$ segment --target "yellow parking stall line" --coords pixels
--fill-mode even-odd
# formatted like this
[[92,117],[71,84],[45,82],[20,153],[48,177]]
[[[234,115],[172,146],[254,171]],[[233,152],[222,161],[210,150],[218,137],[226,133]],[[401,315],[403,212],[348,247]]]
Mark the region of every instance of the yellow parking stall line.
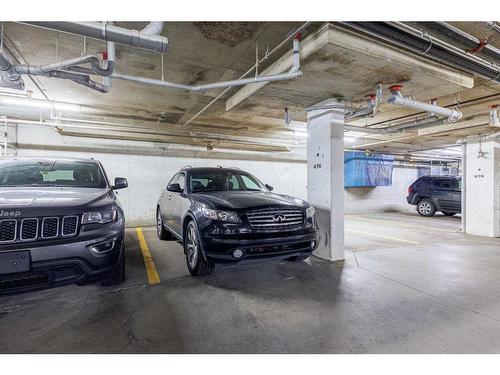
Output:
[[369,221],[385,223],[389,223],[404,227],[413,228],[419,228],[437,231],[446,232],[456,233],[457,231],[455,230],[438,228],[417,224],[413,224],[397,222],[398,221],[380,219],[368,218],[356,215],[349,215],[355,219],[359,219]]
[[371,233],[362,231],[348,229],[345,231],[359,234],[363,234],[369,236],[378,237],[390,240],[396,241],[413,244],[416,245],[420,244],[419,242],[408,240],[398,238],[376,234]]
[[141,250],[143,256],[149,284],[153,285],[160,283],[160,279],[154,263],[153,259],[146,241],[141,227],[137,227],[136,232],[139,242]]

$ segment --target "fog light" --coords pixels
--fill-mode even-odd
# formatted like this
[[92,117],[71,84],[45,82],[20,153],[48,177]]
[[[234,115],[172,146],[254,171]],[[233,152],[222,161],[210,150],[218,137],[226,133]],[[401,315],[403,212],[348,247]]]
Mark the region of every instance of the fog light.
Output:
[[316,245],[316,242],[314,241],[312,241],[310,245],[311,249],[314,249]]
[[94,244],[90,246],[89,247],[90,250],[96,253],[105,253],[110,251],[114,248],[116,240],[112,239],[107,241]]
[[236,250],[234,250],[232,256],[233,254],[233,257],[237,259],[241,258],[244,254],[242,250],[238,249]]

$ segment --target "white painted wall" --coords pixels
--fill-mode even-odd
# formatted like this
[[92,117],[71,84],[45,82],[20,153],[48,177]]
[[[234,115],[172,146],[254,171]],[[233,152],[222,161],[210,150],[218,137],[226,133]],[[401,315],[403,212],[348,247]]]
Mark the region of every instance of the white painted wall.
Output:
[[345,189],[345,214],[356,214],[366,212],[409,211],[415,211],[415,207],[408,204],[406,200],[408,187],[417,179],[417,169],[406,167],[396,165],[393,170],[392,186],[382,187],[374,187],[352,188]]
[[[43,156],[96,158],[102,162],[110,178],[125,177],[129,179],[129,188],[118,192],[125,210],[128,226],[154,224],[156,201],[161,191],[176,172],[185,165],[198,166],[215,166],[219,164],[225,166],[238,167],[253,174],[264,182],[272,185],[277,193],[292,195],[307,200],[307,166],[305,162],[295,162],[243,160],[236,151],[234,159],[216,159],[196,157],[180,157],[145,155],[121,153],[73,151],[81,147],[119,146],[123,149],[141,144],[152,148],[154,144],[142,142],[125,142],[60,136],[52,128],[44,126],[19,126],[17,130],[17,138],[19,145],[17,152],[19,156]],[[416,179],[416,169],[394,168],[393,187],[359,188],[345,189],[345,210],[347,214],[367,212],[379,212],[391,210],[414,210],[405,201],[408,186]],[[68,147],[66,151],[53,151],[61,147]]]

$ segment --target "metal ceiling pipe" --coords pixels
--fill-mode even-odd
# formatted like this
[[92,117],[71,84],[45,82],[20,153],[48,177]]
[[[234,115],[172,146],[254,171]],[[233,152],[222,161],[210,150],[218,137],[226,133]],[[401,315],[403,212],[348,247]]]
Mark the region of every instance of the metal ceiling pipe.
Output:
[[404,132],[400,129],[393,129],[389,127],[383,128],[370,128],[358,126],[348,125],[344,125],[344,130],[364,133],[375,134],[389,134],[393,133],[394,134]]
[[481,40],[445,22],[417,22],[415,26],[422,27],[427,31],[460,48],[465,52],[469,51],[470,53],[480,55],[500,64],[500,49],[496,48],[494,45],[488,44],[487,39],[483,39]]
[[497,66],[475,56],[467,54],[462,50],[407,25],[397,22],[342,22],[343,25],[351,29],[357,30],[396,46],[402,47],[414,53],[439,61],[457,69],[481,76],[482,77],[500,83],[500,67]]
[[200,85],[190,85],[180,84],[162,80],[126,75],[115,73],[111,76],[112,78],[130,81],[150,86],[156,86],[182,90],[197,92],[204,92],[212,89],[234,87],[263,82],[282,81],[300,77],[304,74],[299,70],[300,66],[300,37],[295,37],[293,44],[293,49],[294,57],[292,67],[288,73],[263,76],[226,81],[212,83]]
[[20,90],[24,90],[25,86],[24,82],[20,74],[14,73],[13,66],[7,58],[0,53],[0,86]]
[[395,105],[424,111],[429,113],[442,115],[447,117],[450,122],[455,122],[461,119],[463,115],[461,111],[453,108],[451,109],[427,103],[416,101],[415,99],[403,96],[400,91],[402,87],[398,85],[390,87],[391,95],[388,99],[388,103]]
[[93,74],[97,74],[103,76],[111,75],[114,71],[115,65],[114,61],[108,63],[106,68],[101,67],[99,60],[96,56],[90,55],[66,60],[44,65],[14,65],[13,69],[17,74],[39,75],[43,75],[48,72],[69,68],[82,64],[91,63]]
[[500,33],[500,24],[499,26],[496,22],[492,21],[488,21],[490,22],[485,22],[486,25],[493,30],[499,33]]
[[168,38],[163,36],[147,34],[141,31],[127,29],[109,24],[98,22],[40,22],[22,22],[25,24],[73,34],[85,36],[91,38],[113,42],[130,46],[156,52],[165,53],[168,49]]
[[367,105],[365,107],[349,112],[345,114],[345,120],[352,120],[369,116],[370,117],[375,116],[378,110],[378,107],[382,99],[383,93],[383,87],[380,81],[376,86],[376,94],[371,94],[366,96],[367,101]]

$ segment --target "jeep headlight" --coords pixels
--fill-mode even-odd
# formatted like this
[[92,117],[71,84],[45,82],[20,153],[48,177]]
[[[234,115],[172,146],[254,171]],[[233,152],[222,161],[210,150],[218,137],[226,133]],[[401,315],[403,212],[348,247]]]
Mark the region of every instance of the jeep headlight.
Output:
[[314,207],[311,206],[306,209],[306,217],[307,219],[311,218],[315,215],[315,211]]
[[82,224],[99,223],[104,224],[116,221],[117,217],[117,209],[113,207],[114,208],[99,211],[87,212],[82,215]]
[[216,220],[224,222],[235,223],[241,223],[241,220],[236,212],[228,211],[224,211],[209,209],[203,209],[202,211],[204,216],[213,220]]

